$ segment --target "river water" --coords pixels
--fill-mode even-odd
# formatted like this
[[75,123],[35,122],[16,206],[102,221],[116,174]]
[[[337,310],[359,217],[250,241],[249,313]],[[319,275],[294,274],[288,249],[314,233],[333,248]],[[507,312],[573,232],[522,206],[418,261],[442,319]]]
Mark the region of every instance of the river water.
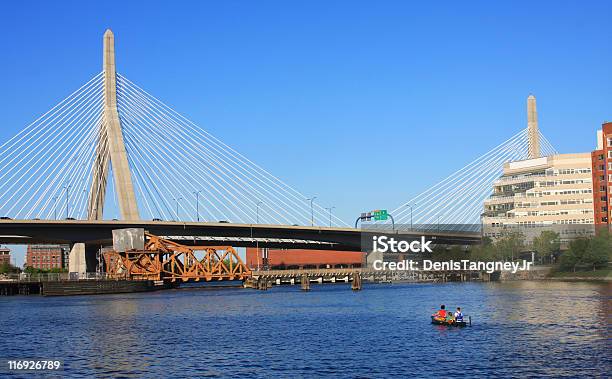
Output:
[[[610,374],[610,320],[611,284],[552,282],[539,282],[364,285],[363,291],[353,292],[348,284],[312,285],[310,292],[301,292],[298,286],[283,286],[264,291],[241,289],[183,289],[137,294],[45,298],[20,296],[0,298],[0,358],[53,358],[65,361],[63,375],[75,377],[108,376],[135,377],[317,377],[323,376],[348,377],[530,377],[534,376],[605,377]],[[429,316],[441,302],[450,307],[461,306],[472,318],[473,326],[461,329],[430,325]]]

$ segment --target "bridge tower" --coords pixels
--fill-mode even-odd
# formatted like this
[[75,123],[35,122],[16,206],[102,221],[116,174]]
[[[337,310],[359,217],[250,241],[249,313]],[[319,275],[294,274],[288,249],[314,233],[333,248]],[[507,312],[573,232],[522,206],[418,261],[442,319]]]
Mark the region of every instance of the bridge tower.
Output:
[[530,94],[527,100],[527,107],[528,129],[528,158],[531,159],[540,157],[540,144],[538,124],[536,104],[536,100],[534,96]]
[[114,33],[108,28],[103,36],[104,105],[101,127],[99,132],[95,158],[92,169],[93,176],[88,203],[88,220],[101,220],[103,216],[104,204],[109,171],[109,160],[112,167],[113,177],[120,210],[120,219],[125,220],[139,220],[139,214],[124,141],[120,119],[117,107]]

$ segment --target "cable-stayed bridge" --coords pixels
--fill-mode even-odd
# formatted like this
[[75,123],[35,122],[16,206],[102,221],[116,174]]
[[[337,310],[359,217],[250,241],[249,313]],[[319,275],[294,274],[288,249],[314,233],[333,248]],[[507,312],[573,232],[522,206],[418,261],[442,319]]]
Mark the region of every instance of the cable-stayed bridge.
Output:
[[[225,221],[235,223],[302,225],[348,225],[315,202],[306,201],[307,197],[249,160],[172,109],[114,70],[114,56],[107,56],[113,45],[112,32],[105,33],[105,63],[103,71],[0,147],[0,177],[2,192],[0,196],[0,215],[17,219],[58,219],[101,220],[105,217],[127,220]],[[111,209],[119,210],[117,216]]]
[[[504,163],[558,154],[556,150],[538,129],[537,121],[510,138],[434,185],[413,197],[392,211],[398,224],[419,226],[421,230],[435,229],[440,225],[451,225],[458,230],[479,228],[484,200],[491,195],[493,182],[502,175]],[[533,103],[533,111],[535,114],[535,99],[531,95],[527,103]]]
[[[141,227],[159,235],[211,244],[225,243],[240,246],[286,247],[349,250],[360,250],[360,230],[354,229],[310,198],[301,193],[205,131],[115,70],[114,35],[108,29],[104,36],[103,70],[0,147],[0,243],[38,243],[43,242],[100,244],[109,242],[112,228]],[[439,224],[463,224],[478,223],[484,199],[490,194],[492,182],[499,176],[505,162],[556,153],[554,149],[538,130],[534,99],[528,127],[448,177],[392,211],[398,224],[439,226],[403,231],[408,234],[425,232],[442,243],[469,244],[479,241],[479,234],[472,231],[445,231]]]

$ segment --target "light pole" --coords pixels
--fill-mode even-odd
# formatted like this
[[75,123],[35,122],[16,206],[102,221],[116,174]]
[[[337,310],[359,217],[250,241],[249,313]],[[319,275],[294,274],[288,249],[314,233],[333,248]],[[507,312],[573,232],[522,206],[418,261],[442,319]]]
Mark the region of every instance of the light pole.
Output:
[[261,201],[257,201],[256,204],[256,222],[258,225],[259,221],[259,206],[264,203]]
[[179,215],[178,217],[179,211],[179,202],[184,199],[181,197],[179,198],[174,198],[174,200],[176,203],[176,214],[175,212],[176,221],[180,220],[179,219]]
[[71,185],[68,185],[63,188],[66,190],[66,219],[70,218],[69,217],[69,192]]
[[410,229],[412,232],[413,228],[413,210],[412,205],[408,204],[405,205],[410,208],[410,223],[411,227]]
[[198,222],[200,221],[199,214],[199,194],[203,191],[201,190],[197,191],[194,192],[194,193],[196,197],[196,217]]
[[57,220],[57,203],[59,196],[55,196],[53,199],[54,203],[54,219]]
[[330,207],[326,207],[325,209],[329,211],[329,225],[331,228],[332,224],[332,210],[336,208],[337,207],[334,206]]
[[313,204],[314,200],[318,197],[315,196],[314,197],[306,199],[306,201],[310,201],[311,215],[311,226],[314,226],[314,217]]

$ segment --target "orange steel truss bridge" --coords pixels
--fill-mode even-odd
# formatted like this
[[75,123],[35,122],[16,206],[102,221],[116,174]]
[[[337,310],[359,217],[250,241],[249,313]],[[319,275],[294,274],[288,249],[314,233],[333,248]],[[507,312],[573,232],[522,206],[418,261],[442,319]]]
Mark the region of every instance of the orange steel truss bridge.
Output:
[[145,245],[143,251],[132,251],[122,252],[108,251],[104,253],[104,259],[108,276],[112,277],[142,280],[157,280],[180,281],[243,280],[251,276],[251,272],[243,262],[233,248],[229,246],[187,246],[146,233],[145,238]]

